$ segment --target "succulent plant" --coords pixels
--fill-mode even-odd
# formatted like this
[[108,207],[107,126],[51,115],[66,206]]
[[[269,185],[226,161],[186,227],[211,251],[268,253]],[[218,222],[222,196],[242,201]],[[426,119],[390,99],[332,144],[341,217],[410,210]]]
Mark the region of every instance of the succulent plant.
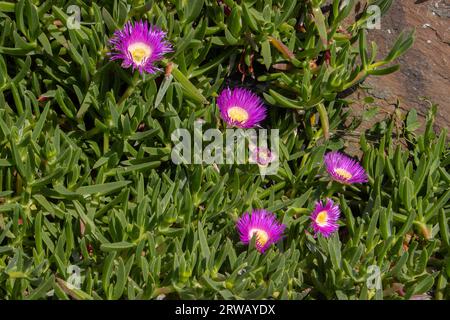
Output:
[[[389,64],[412,45],[412,33],[402,33],[386,58],[377,61],[375,43],[368,54],[366,39],[367,21],[373,18],[366,6],[353,22],[347,21],[355,2],[334,1],[258,0],[156,0],[72,1],[56,0],[0,1],[0,299],[324,299],[372,299],[449,298],[448,281],[450,274],[448,217],[450,152],[445,129],[438,135],[432,129],[437,106],[431,107],[424,132],[416,132],[420,125],[413,110],[400,122],[394,115],[361,136],[362,168],[367,174],[367,183],[348,185],[333,181],[325,169],[324,154],[344,148],[344,137],[330,133],[346,129],[345,91],[360,83],[366,76],[386,74],[399,68]],[[216,100],[224,88],[238,86],[253,90],[267,106],[267,118],[259,126],[279,130],[279,170],[271,176],[259,175],[258,166],[231,164],[175,164],[170,160],[174,145],[171,136],[176,128],[195,130],[195,121],[200,119],[205,128],[226,129]],[[111,39],[130,22],[140,21],[163,31],[173,48],[152,61],[162,72],[139,72],[111,58]],[[317,200],[331,198],[341,213],[328,237],[312,235],[311,216]],[[260,209],[275,214],[269,219],[276,232],[266,234],[258,223],[236,231],[236,224],[246,212]],[[152,55],[151,45],[139,43],[129,55],[137,67]],[[392,1],[368,1],[384,12]],[[322,121],[317,127],[316,113]]]

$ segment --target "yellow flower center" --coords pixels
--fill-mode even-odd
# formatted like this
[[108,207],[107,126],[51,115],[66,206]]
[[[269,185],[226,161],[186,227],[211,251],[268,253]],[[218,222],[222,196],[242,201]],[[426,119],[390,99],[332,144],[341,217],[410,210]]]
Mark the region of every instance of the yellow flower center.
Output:
[[269,236],[267,232],[263,230],[259,229],[251,229],[249,234],[250,238],[250,239],[254,236],[256,236],[256,241],[260,246],[264,246],[268,241],[269,240]]
[[336,174],[337,173],[340,176],[346,180],[348,180],[352,178],[353,176],[350,172],[342,168],[338,168],[334,170]]
[[328,218],[328,214],[326,210],[320,211],[316,218],[316,223],[321,227],[326,225],[327,223]]
[[139,65],[146,59],[150,57],[152,53],[151,47],[146,44],[141,42],[131,44],[128,48],[128,50],[130,53],[134,62]]
[[236,106],[234,106],[229,109],[228,110],[228,115],[232,120],[236,122],[243,123],[247,121],[249,117],[249,116],[248,112],[244,109],[240,107]]
[[263,150],[265,151],[260,151],[259,153],[259,157],[264,160],[266,160],[270,158],[270,156],[269,151]]

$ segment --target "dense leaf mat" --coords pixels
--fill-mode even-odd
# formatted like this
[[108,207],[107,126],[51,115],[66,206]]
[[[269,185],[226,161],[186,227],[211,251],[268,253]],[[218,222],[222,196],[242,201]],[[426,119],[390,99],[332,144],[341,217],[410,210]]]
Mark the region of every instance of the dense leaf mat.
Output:
[[[450,153],[445,129],[438,135],[432,130],[436,107],[430,109],[426,127],[421,128],[414,111],[404,121],[396,114],[361,136],[362,164],[370,177],[367,184],[344,186],[331,182],[324,169],[323,158],[326,151],[340,149],[349,142],[340,135],[354,129],[345,126],[345,94],[367,76],[387,74],[399,68],[390,63],[412,45],[412,34],[403,32],[387,57],[377,61],[376,44],[366,47],[365,24],[370,17],[366,9],[352,22],[347,19],[356,1],[342,8],[339,1],[254,0],[84,1],[21,1],[0,1],[0,299],[133,299],[165,298],[210,299],[403,299],[450,298],[448,280],[450,276],[449,243]],[[276,175],[262,177],[253,165],[176,165],[171,161],[172,133],[177,127],[193,130],[194,119],[204,119],[204,128],[224,128],[214,101],[223,87],[239,85],[250,88],[262,97],[270,110],[262,127],[280,129],[280,169]],[[174,50],[157,64],[164,71],[149,75],[122,68],[120,61],[110,61],[108,40],[128,21],[144,20],[165,30]],[[243,246],[236,229],[237,218],[254,207],[274,212],[286,228],[283,239],[262,254],[255,249],[255,242]],[[331,196],[342,210],[339,232],[328,238],[311,236],[310,215],[317,200]],[[392,1],[369,1],[385,12]],[[80,28],[69,28],[80,17]]]

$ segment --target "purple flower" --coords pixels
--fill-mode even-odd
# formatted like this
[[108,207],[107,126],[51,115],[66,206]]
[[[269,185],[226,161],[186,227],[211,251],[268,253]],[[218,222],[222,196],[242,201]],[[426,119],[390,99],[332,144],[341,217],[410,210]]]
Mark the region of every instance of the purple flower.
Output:
[[138,69],[141,75],[144,71],[153,74],[161,70],[155,66],[155,62],[161,60],[165,54],[172,51],[172,47],[170,43],[165,40],[166,33],[158,28],[147,23],[147,21],[140,21],[135,23],[127,22],[122,30],[116,30],[110,42],[113,52],[109,53],[111,60],[122,60],[122,68],[128,68],[131,66],[133,70]]
[[324,159],[326,169],[332,179],[343,184],[363,183],[368,181],[367,175],[364,169],[358,162],[347,156],[337,151],[333,151],[325,154]]
[[334,203],[331,199],[327,198],[325,204],[320,201],[316,202],[315,207],[310,217],[312,221],[311,224],[316,236],[320,233],[325,237],[329,237],[333,233],[338,230],[339,227],[337,222],[340,216],[340,211],[339,206],[334,204]]
[[237,228],[240,235],[240,239],[244,244],[248,244],[254,235],[256,238],[256,248],[260,253],[264,253],[272,244],[278,242],[281,238],[286,226],[277,221],[275,215],[263,209],[258,210],[253,210],[251,214],[246,212],[237,222]]
[[221,117],[230,127],[247,128],[251,128],[256,126],[266,118],[266,108],[261,99],[251,91],[243,88],[239,88],[231,89],[227,88],[220,93],[217,99],[217,104],[219,108]]

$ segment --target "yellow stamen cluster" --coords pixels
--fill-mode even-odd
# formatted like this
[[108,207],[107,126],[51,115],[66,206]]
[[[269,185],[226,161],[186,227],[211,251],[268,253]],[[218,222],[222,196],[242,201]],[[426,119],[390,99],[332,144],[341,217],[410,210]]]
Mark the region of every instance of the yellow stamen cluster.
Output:
[[152,53],[152,51],[150,47],[146,44],[144,43],[139,42],[131,44],[128,48],[128,49],[130,53],[134,62],[139,65],[146,59],[150,57]]
[[319,212],[315,220],[318,225],[321,226],[321,227],[326,225],[328,220],[328,214],[326,210],[322,210],[324,211]]
[[344,179],[347,180],[351,179],[353,176],[350,172],[342,168],[336,168],[334,171],[340,176]]
[[251,237],[256,236],[256,241],[260,246],[264,246],[269,240],[269,236],[267,232],[263,230],[259,229],[251,229],[250,232],[250,238],[253,238]]
[[237,122],[242,123],[246,122],[248,120],[249,116],[248,112],[244,109],[240,107],[236,106],[232,106],[234,107],[229,108],[227,113],[230,119]]

